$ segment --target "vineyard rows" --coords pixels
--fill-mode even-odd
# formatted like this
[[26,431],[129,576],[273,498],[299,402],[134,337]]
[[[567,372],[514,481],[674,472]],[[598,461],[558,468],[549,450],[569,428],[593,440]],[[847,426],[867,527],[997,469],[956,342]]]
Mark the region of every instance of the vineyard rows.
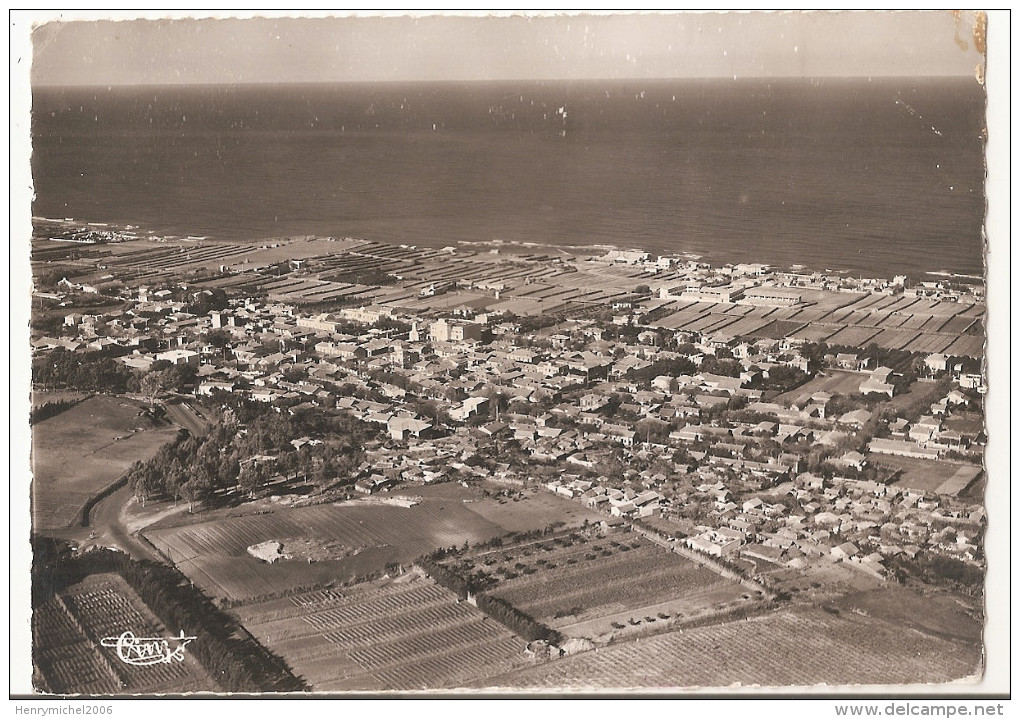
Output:
[[335,644],[351,646],[382,641],[391,637],[411,633],[423,624],[436,629],[455,624],[460,624],[475,615],[473,610],[465,604],[442,604],[436,606],[419,609],[412,614],[394,616],[356,625],[323,635],[326,639]]
[[104,647],[101,643],[104,638],[120,636],[126,630],[138,637],[168,636],[168,632],[151,617],[140,611],[126,594],[131,589],[110,586],[104,581],[101,585],[89,588],[79,587],[62,596],[55,596],[39,605],[33,613],[33,659],[43,675],[50,690],[59,694],[101,694],[167,692],[194,690],[200,683],[188,663],[177,662],[138,666],[120,661],[115,647]]
[[534,669],[527,669],[494,680],[495,685],[519,688],[568,688],[681,687],[747,685],[795,686],[942,683],[973,675],[980,671],[981,647],[926,635],[906,628],[860,616],[834,616],[815,609],[802,609],[698,628],[615,645],[571,657]]
[[526,664],[525,642],[455,595],[423,577],[407,584],[385,580],[344,589],[350,592],[345,598],[314,592],[289,598],[287,616],[281,616],[279,600],[247,606],[242,609],[246,627],[269,648],[277,653],[316,690],[440,688],[483,677],[490,673],[501,673]]
[[362,620],[394,613],[409,611],[418,606],[427,605],[444,598],[444,591],[435,585],[425,585],[405,593],[384,597],[378,599],[320,612],[303,617],[304,621],[319,630],[335,629]]
[[94,643],[90,640],[59,597],[54,597],[37,607],[32,616],[34,633],[33,658],[44,676],[49,689],[57,694],[95,694],[114,693],[121,690],[121,680],[106,658],[96,650]]
[[511,670],[520,664],[519,658],[524,648],[524,642],[515,636],[496,640],[484,645],[476,645],[444,654],[429,656],[426,662],[411,662],[396,668],[381,670],[374,673],[374,677],[388,689],[403,690],[420,690],[447,686],[460,687],[471,681],[479,681],[484,686],[486,682],[477,678],[498,674]]
[[[118,636],[125,631],[132,631],[136,637],[161,636],[165,634],[133,607],[128,599],[112,588],[69,595],[68,600],[69,609],[77,616],[97,647],[103,638]],[[128,691],[140,691],[185,684],[190,672],[181,662],[164,663],[145,666],[137,666],[121,662],[117,657],[115,647],[102,647],[101,651],[113,662],[117,662],[116,667]]]
[[458,557],[461,573],[482,572],[496,582],[485,593],[502,598],[533,617],[556,624],[561,617],[582,615],[585,621],[629,611],[639,612],[644,608],[673,600],[686,601],[684,613],[695,613],[732,600],[739,601],[742,593],[740,586],[689,560],[640,538],[629,537],[626,542],[608,538],[591,540],[579,535],[566,535],[493,551],[479,551]]

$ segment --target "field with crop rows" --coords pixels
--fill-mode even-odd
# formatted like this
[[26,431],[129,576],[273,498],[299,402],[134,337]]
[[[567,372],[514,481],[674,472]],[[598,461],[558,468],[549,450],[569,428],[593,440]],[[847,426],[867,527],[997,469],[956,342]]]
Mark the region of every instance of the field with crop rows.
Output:
[[44,680],[46,690],[61,694],[176,693],[216,689],[202,669],[185,651],[185,662],[160,663],[148,666],[137,666],[124,663],[117,656],[115,648],[101,646],[101,640],[130,630],[136,637],[166,637],[173,633],[162,626],[125,582],[115,575],[94,575],[59,596],[52,597],[37,608],[33,615],[34,661]]
[[863,347],[873,342],[886,349],[906,349],[913,352],[946,352],[955,356],[981,357],[983,345],[983,306],[874,294],[857,295],[802,291],[804,303],[795,306],[774,308],[706,303],[678,303],[674,312],[653,322],[655,326],[693,332],[722,332],[740,337],[781,339],[788,336],[812,342],[825,341],[830,344]]
[[524,654],[525,642],[466,602],[416,572],[395,579],[367,583],[341,589],[312,592],[239,608],[235,611],[244,625],[261,643],[285,659],[293,671],[304,678],[314,691],[381,690],[417,690],[462,686],[485,677],[528,665],[531,660]]
[[[150,530],[144,535],[152,544],[211,596],[245,599],[351,578],[382,570],[388,562],[410,563],[419,556],[438,547],[457,547],[504,534],[504,528],[474,513],[461,500],[427,499],[418,505],[408,508],[376,504],[339,506],[329,505],[278,510],[265,514],[218,519],[179,527]],[[282,560],[269,565],[247,554],[248,546],[271,540],[283,542],[286,552],[286,539],[314,538],[339,542],[351,549],[352,554],[342,559],[308,563],[300,560]]]
[[860,615],[845,612],[837,616],[814,608],[798,608],[738,621],[686,630],[613,645],[475,684],[481,686],[539,689],[568,688],[672,688],[748,686],[870,685],[944,683],[981,673],[981,644],[949,640]]
[[662,626],[737,607],[753,598],[743,587],[702,566],[633,535],[588,539],[578,532],[532,542],[505,549],[474,552],[468,561],[471,571],[483,573],[496,582],[486,593],[506,600],[518,608],[568,636],[590,637]]

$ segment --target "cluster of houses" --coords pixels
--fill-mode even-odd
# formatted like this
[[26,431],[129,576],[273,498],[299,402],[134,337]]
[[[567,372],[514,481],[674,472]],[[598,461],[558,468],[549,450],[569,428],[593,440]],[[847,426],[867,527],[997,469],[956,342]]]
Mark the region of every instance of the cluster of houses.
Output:
[[841,477],[827,479],[804,472],[772,493],[752,495],[738,504],[723,485],[701,486],[704,493],[714,496],[714,508],[705,521],[695,526],[685,541],[690,548],[718,557],[743,560],[758,573],[778,566],[800,568],[819,560],[844,563],[879,577],[885,576],[888,559],[901,554],[911,558],[924,549],[931,549],[969,561],[977,561],[985,512],[980,505],[967,504],[896,486]]
[[655,256],[639,250],[611,250],[601,257],[593,258],[593,262],[638,268],[651,277],[667,273],[679,275],[678,284],[660,289],[662,299],[678,297],[705,302],[721,302],[768,306],[794,306],[801,302],[800,290],[819,290],[829,292],[855,292],[878,293],[968,303],[982,302],[985,297],[981,286],[964,287],[947,279],[924,281],[907,287],[907,276],[899,275],[892,278],[869,278],[794,268],[786,270],[759,263],[737,263],[717,267],[700,260],[677,256]]
[[[567,472],[545,487],[617,518],[636,519],[660,515],[684,521],[688,546],[714,556],[793,567],[820,557],[850,563],[879,575],[889,554],[929,546],[974,559],[981,519],[979,507],[957,508],[958,501],[856,479],[877,454],[939,460],[947,452],[980,452],[983,428],[969,407],[983,388],[980,375],[964,375],[961,364],[940,354],[927,357],[923,364],[929,377],[952,377],[952,389],[918,418],[896,417],[859,451],[846,451],[847,440],[869,425],[876,413],[863,407],[846,412],[831,412],[833,395],[815,391],[799,403],[768,401],[758,387],[776,366],[809,371],[808,361],[789,338],[750,341],[650,328],[629,340],[609,340],[598,321],[572,320],[526,335],[511,316],[409,316],[380,305],[344,309],[334,314],[303,314],[290,305],[251,298],[233,300],[222,310],[196,315],[170,291],[141,289],[130,308],[98,314],[68,313],[65,336],[37,338],[35,349],[103,350],[135,370],[146,371],[158,362],[196,367],[196,394],[237,393],[293,413],[320,408],[342,410],[379,428],[401,451],[385,448],[369,451],[356,491],[381,492],[401,482],[432,482],[455,474],[518,486],[531,482],[530,465],[556,466]],[[730,284],[696,292],[737,292],[754,303],[797,303],[794,290],[811,276],[777,273],[762,264],[730,267]],[[860,373],[859,395],[894,396],[893,371],[852,353],[826,356],[827,368]],[[807,454],[821,448],[842,476],[826,479],[804,472]],[[740,366],[736,377],[699,370],[718,353]],[[483,448],[513,447],[517,460],[471,461]],[[646,372],[660,362],[686,359],[690,374]],[[599,475],[610,459],[636,466],[617,477]],[[640,264],[648,260],[622,254],[602,261]],[[940,524],[956,527],[952,538],[934,526]],[[776,487],[787,488],[782,502],[774,494]],[[229,341],[211,341],[214,329]],[[690,502],[708,511],[687,512]]]

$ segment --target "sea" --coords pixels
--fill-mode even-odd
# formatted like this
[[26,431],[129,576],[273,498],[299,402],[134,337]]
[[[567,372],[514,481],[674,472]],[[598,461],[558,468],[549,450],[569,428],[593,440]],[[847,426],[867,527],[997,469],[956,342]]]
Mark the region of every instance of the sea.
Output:
[[34,216],[135,226],[166,236],[199,236],[244,243],[298,235],[343,236],[432,247],[498,240],[558,246],[606,246],[696,256],[715,264],[743,262],[837,270],[875,277],[932,272],[984,276],[984,89],[973,80],[917,77],[543,82],[35,88],[32,96]]

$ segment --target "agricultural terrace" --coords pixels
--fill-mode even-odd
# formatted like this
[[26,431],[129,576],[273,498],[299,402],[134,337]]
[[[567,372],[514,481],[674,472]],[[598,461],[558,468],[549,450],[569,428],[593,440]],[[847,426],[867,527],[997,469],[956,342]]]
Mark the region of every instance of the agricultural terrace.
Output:
[[186,652],[184,661],[143,666],[130,665],[118,660],[115,647],[103,647],[100,640],[129,630],[139,637],[170,636],[176,633],[162,625],[121,577],[114,574],[90,575],[60,595],[55,595],[37,607],[33,614],[33,660],[44,689],[59,694],[176,693],[199,691],[214,691],[218,689],[195,659]]
[[479,687],[502,687],[519,689],[568,688],[679,688],[765,685],[779,686],[840,685],[875,685],[943,683],[980,675],[982,666],[981,644],[939,637],[856,613],[831,613],[812,607],[803,607],[722,624],[705,626],[614,645],[564,658],[541,667],[526,669],[474,684]]
[[145,415],[143,404],[126,399],[97,395],[33,426],[33,469],[32,500],[33,526],[37,531],[64,528],[71,524],[90,498],[120,478],[134,461],[150,459],[161,446],[171,441],[176,435],[176,428],[156,424]]
[[656,631],[746,606],[762,598],[711,570],[628,532],[604,536],[590,536],[585,532],[565,532],[554,536],[529,541],[513,546],[459,553],[443,562],[463,576],[474,576],[486,593],[510,602],[513,606],[568,637],[608,638],[630,633]]
[[[506,529],[472,511],[464,501],[426,498],[417,506],[403,507],[377,503],[353,503],[282,509],[246,516],[224,518],[186,526],[146,531],[145,538],[209,595],[235,601],[288,592],[301,587],[322,586],[382,572],[389,563],[410,564],[414,559],[439,547],[457,547],[506,534]],[[281,559],[269,565],[248,554],[247,547],[267,541],[280,541],[286,554],[289,545],[308,538],[331,543],[334,560]]]
[[418,690],[462,686],[533,663],[525,653],[525,642],[498,623],[415,571],[398,577],[341,588],[310,592],[237,608],[235,613],[243,624],[264,645],[278,655],[316,691],[385,690]]

